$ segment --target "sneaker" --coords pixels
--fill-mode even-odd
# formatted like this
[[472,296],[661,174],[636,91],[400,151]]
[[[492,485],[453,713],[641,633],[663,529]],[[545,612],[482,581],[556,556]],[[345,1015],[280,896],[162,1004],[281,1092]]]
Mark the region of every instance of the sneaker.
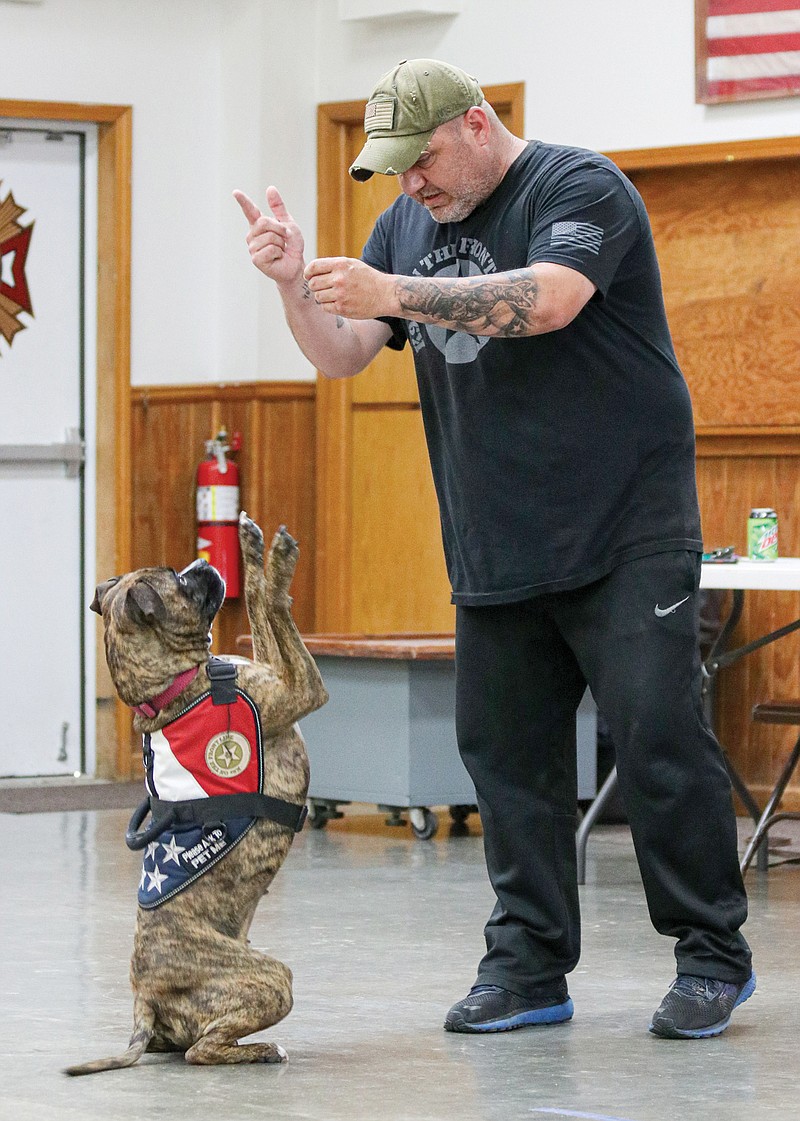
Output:
[[741,984],[723,982],[719,980],[688,975],[678,975],[653,1017],[649,1029],[652,1033],[664,1038],[704,1038],[718,1035],[725,1031],[729,1024],[732,1011],[750,997],[756,988],[756,974],[751,974],[750,978]]
[[562,979],[538,987],[533,998],[523,997],[495,985],[480,985],[473,987],[468,995],[452,1007],[448,1013],[444,1025],[445,1030],[455,1032],[502,1032],[529,1025],[560,1023],[571,1019],[574,1011],[572,1000],[568,996],[566,980]]

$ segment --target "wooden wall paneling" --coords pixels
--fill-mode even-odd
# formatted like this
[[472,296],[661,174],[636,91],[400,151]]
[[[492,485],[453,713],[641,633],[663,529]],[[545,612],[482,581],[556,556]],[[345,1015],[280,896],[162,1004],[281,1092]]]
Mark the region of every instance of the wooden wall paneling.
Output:
[[729,162],[717,166],[704,165],[688,173],[685,167],[634,172],[633,177],[648,206],[661,265],[667,309],[679,359],[692,392],[698,425],[797,425],[800,421],[800,394],[798,390],[798,341],[800,337],[800,254],[800,158],[792,160]]
[[268,541],[282,523],[299,542],[300,554],[292,586],[295,619],[301,632],[310,633],[315,629],[315,572],[316,556],[315,487],[316,465],[314,384],[303,387],[308,391],[302,398],[259,402],[258,415],[262,435],[259,441],[252,440],[253,454],[261,465],[253,464],[252,478],[258,480],[259,493],[253,505]]
[[[300,559],[292,588],[295,618],[301,631],[314,631],[315,501],[315,384],[275,382],[227,385],[139,386],[132,391],[133,423],[134,548],[131,568],[163,564],[180,569],[196,557],[195,487],[197,466],[204,455],[204,443],[225,426],[229,434],[240,431],[243,447],[234,457],[240,469],[242,507],[261,525],[268,542],[280,524],[285,524],[301,545]],[[249,631],[243,597],[225,602],[213,627],[213,650],[218,653],[235,653],[237,637]],[[128,731],[128,767],[139,768],[139,743]]]
[[329,633],[349,633],[351,629],[351,600],[352,596],[350,538],[352,519],[351,498],[352,456],[352,378],[337,382],[319,376],[317,384],[316,447],[317,476],[316,495],[316,522],[317,535],[315,599],[317,631]]
[[[431,533],[431,527],[439,524],[438,508],[435,497],[419,409],[401,408],[390,410],[364,407],[355,411],[353,421],[352,563],[353,614],[366,634],[415,632],[420,620],[425,620],[427,632],[452,633],[455,623],[455,610],[450,603],[450,591],[440,538]],[[403,558],[409,569],[399,579],[398,558]]]
[[[733,544],[742,555],[746,550],[746,521],[751,506],[772,505],[779,511],[779,545],[783,555],[800,555],[800,521],[797,510],[800,499],[800,438],[795,437],[791,447],[780,434],[775,441],[782,454],[770,456],[768,443],[763,436],[752,442],[751,455],[746,454],[748,441],[740,436],[737,454],[720,454],[714,438],[698,437],[698,489],[703,517],[704,536],[708,547]],[[738,768],[758,797],[765,798],[785,757],[797,736],[792,729],[753,724],[750,717],[752,704],[771,698],[800,696],[800,636],[794,634],[745,657],[720,673],[717,682],[718,735]],[[732,641],[738,646],[800,617],[800,594],[794,593],[746,592],[744,613]],[[800,785],[789,787],[785,805],[800,808]]]
[[135,487],[133,501],[134,547],[132,562],[134,568],[165,564],[180,570],[196,556],[194,494],[194,469],[202,456],[203,440],[210,435],[212,427],[212,403],[200,402],[190,406],[147,394],[135,401],[133,427]]
[[[320,630],[366,634],[379,627],[381,631],[439,632],[453,627],[454,614],[444,568],[438,513],[421,425],[413,362],[408,347],[401,353],[384,350],[358,378],[335,381],[318,378],[317,419],[317,525],[319,537],[317,573],[317,623]],[[363,143],[363,101],[321,105],[318,111],[318,246],[320,255],[346,254],[359,257],[378,214],[392,203],[399,190],[396,178],[376,175],[364,184],[355,183],[346,172]],[[486,95],[507,125],[520,136],[523,128],[524,86],[520,83],[485,88]],[[373,482],[383,478],[390,497],[383,507]],[[416,462],[402,465],[395,442],[398,438]],[[362,437],[371,454],[358,446]]]

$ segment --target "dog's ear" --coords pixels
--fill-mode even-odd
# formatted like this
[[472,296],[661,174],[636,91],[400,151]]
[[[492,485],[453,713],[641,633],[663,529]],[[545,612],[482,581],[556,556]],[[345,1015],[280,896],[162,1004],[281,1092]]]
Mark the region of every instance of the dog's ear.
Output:
[[167,609],[159,593],[147,582],[140,580],[133,585],[128,591],[125,599],[124,612],[139,625],[164,622],[167,617]]
[[96,588],[94,599],[90,605],[90,610],[102,615],[102,603],[108,591],[119,582],[120,577],[114,577],[99,584]]

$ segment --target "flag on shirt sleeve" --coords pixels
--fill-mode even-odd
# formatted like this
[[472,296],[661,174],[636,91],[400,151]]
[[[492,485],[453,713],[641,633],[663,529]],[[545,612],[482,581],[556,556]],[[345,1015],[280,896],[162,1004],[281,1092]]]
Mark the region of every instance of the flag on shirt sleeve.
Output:
[[800,0],[696,0],[697,34],[697,102],[706,103],[796,95],[800,94]]

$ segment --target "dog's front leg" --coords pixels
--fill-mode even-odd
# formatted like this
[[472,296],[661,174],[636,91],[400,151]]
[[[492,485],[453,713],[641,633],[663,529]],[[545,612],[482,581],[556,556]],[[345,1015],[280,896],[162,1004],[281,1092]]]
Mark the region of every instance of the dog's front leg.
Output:
[[242,511],[239,524],[239,535],[244,565],[245,598],[253,642],[255,661],[269,664],[286,688],[295,712],[291,719],[297,720],[323,705],[329,698],[314,660],[305,648],[292,616],[289,589],[296,565],[299,551],[297,543],[282,526],[274,536],[265,565],[264,558],[264,539],[260,528]]

